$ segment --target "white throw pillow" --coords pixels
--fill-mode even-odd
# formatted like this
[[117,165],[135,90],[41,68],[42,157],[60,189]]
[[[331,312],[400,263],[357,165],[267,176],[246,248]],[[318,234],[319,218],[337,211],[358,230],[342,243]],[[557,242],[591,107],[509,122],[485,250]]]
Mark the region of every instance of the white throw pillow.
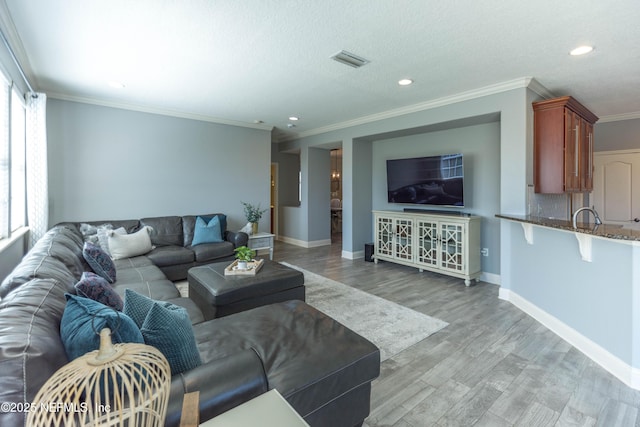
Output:
[[153,248],[150,237],[150,227],[146,226],[136,232],[131,234],[119,234],[113,230],[108,233],[108,245],[112,259],[116,260],[145,254],[152,250]]

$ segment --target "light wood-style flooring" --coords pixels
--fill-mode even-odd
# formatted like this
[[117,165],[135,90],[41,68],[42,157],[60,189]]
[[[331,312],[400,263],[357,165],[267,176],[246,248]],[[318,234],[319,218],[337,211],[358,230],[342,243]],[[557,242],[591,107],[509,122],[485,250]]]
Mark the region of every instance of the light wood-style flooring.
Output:
[[448,322],[449,326],[382,363],[380,377],[373,383],[370,415],[365,422],[366,427],[388,426],[403,427],[447,426],[640,426],[640,393],[626,386],[577,350],[511,304],[498,299],[498,286],[482,282],[467,288],[461,280],[390,263],[375,263],[341,258],[341,244],[307,249],[276,241],[274,260],[287,262]]

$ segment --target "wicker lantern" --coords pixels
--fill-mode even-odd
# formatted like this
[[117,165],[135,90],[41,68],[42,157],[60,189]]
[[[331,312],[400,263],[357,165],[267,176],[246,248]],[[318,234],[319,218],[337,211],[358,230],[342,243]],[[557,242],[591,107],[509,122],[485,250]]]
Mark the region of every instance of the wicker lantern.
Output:
[[165,357],[156,348],[142,344],[112,344],[110,330],[106,328],[100,332],[100,348],[74,360],[61,368],[45,383],[36,396],[28,415],[26,425],[31,426],[164,426],[171,379],[170,367]]

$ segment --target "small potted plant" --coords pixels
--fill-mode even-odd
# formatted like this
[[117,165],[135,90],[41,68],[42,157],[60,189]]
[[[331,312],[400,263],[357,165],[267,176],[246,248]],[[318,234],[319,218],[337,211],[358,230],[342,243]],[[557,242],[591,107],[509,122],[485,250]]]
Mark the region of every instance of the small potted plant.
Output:
[[246,246],[240,246],[234,250],[235,252],[235,258],[238,260],[237,265],[238,270],[246,270],[248,267],[247,262],[252,261],[256,253],[255,251]]
[[268,209],[260,209],[260,204],[256,205],[251,204],[246,202],[241,202],[244,207],[244,211],[247,221],[252,224],[252,234],[257,234],[258,230],[258,223],[262,216]]

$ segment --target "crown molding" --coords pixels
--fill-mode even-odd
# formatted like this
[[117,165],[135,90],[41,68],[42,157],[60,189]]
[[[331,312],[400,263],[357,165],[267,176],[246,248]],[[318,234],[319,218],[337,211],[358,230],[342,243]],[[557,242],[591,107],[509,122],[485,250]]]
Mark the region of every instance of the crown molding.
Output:
[[629,120],[636,119],[640,119],[640,111],[637,112],[625,113],[622,114],[612,115],[600,117],[598,123],[611,122]]
[[284,139],[278,140],[280,142],[312,136],[346,128],[418,112],[478,98],[520,88],[529,88],[544,97],[553,97],[549,91],[532,77],[524,77],[515,79],[444,97],[416,104],[358,118],[302,132],[295,135],[286,135]]
[[555,97],[556,95],[550,91],[544,86],[534,78],[529,77],[527,86],[528,88],[545,99],[550,99]]
[[223,119],[205,115],[183,112],[174,110],[148,107],[125,103],[101,100],[90,98],[80,97],[57,93],[47,93],[47,97],[60,100],[76,102],[100,106],[122,109],[153,114],[168,116],[187,119],[213,123],[261,130],[272,131],[273,126],[265,124],[253,123]]

